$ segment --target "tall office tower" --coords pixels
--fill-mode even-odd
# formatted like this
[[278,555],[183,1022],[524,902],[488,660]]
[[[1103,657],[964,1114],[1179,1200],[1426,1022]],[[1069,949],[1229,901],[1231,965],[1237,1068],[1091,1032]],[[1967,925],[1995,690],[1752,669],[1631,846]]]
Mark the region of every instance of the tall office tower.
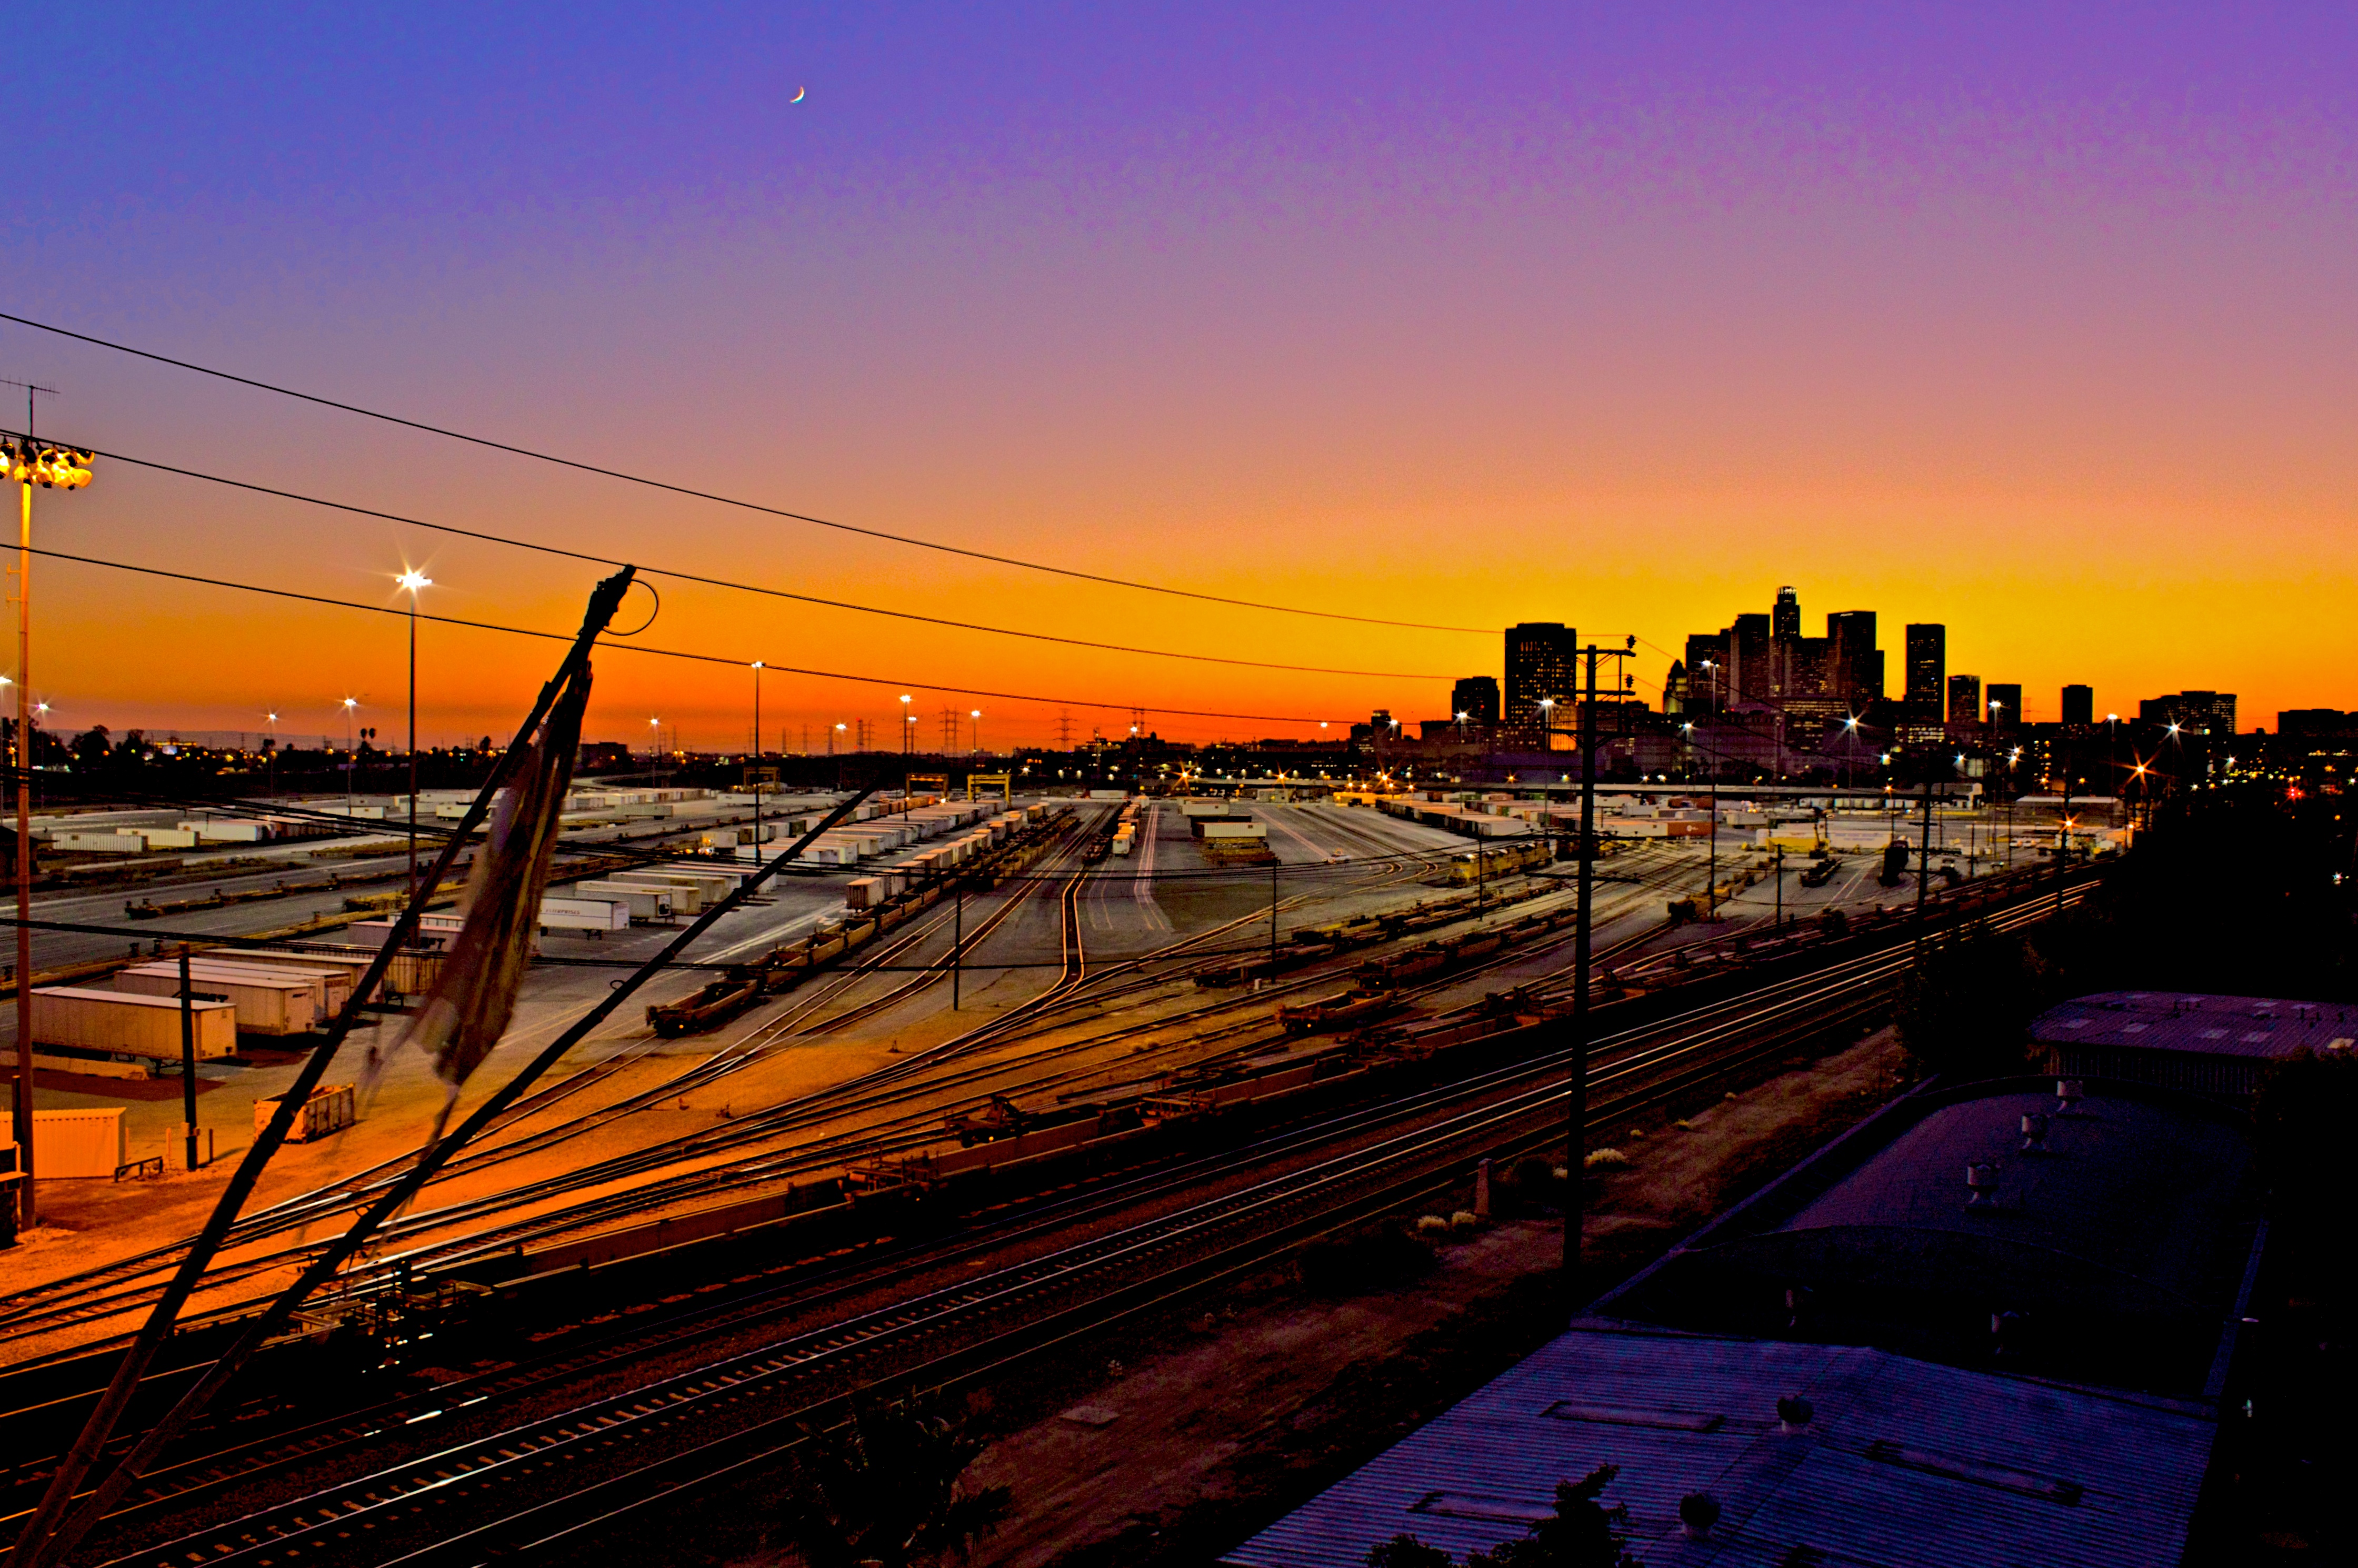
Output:
[[1988,724],[1994,728],[2006,729],[2018,726],[2023,720],[2021,685],[2013,683],[1991,683],[1985,693]]
[[1727,689],[1728,634],[1725,633],[1690,634],[1686,639],[1683,664],[1687,674],[1688,690],[1686,711],[1689,715],[1723,711],[1728,705]]
[[1505,634],[1505,676],[1501,723],[1509,730],[1540,729],[1547,725],[1539,707],[1543,700],[1552,700],[1562,710],[1560,723],[1570,725],[1578,685],[1577,635],[1575,630],[1560,623],[1523,623],[1509,628]]
[[1938,623],[1909,623],[1905,628],[1906,686],[1905,697],[1909,719],[1919,723],[1941,723],[1945,714],[1945,625]]
[[1496,727],[1500,718],[1500,685],[1495,677],[1481,676],[1459,679],[1453,685],[1452,715],[1463,714],[1468,722],[1487,727]]
[[1947,722],[1952,725],[1977,725],[1983,722],[1981,678],[1976,675],[1959,674],[1949,677],[1946,684],[1947,697]]
[[1877,613],[1868,610],[1828,613],[1827,634],[1832,694],[1859,707],[1882,697],[1882,664],[1877,646]]
[[1774,701],[1775,676],[1769,614],[1749,613],[1737,615],[1726,634],[1728,647],[1727,677],[1722,686],[1729,705],[1765,704]]
[[1773,613],[1772,636],[1779,639],[1797,639],[1801,635],[1801,610],[1796,588],[1787,586],[1778,589]]
[[2061,694],[2061,722],[2066,726],[2091,727],[2093,721],[2093,687],[2082,684],[2072,684],[2062,687]]
[[2181,729],[2206,735],[2233,736],[2235,732],[2236,695],[2205,690],[2186,690],[2175,695],[2140,700],[2139,718],[2143,722],[2180,725]]

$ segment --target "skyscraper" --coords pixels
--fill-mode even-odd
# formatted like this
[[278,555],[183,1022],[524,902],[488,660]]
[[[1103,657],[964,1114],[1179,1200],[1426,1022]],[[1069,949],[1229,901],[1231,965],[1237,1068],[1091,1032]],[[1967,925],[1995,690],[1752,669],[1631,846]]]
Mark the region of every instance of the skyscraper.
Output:
[[1945,713],[1945,625],[1938,623],[1909,623],[1905,629],[1906,685],[1904,697],[1909,719],[1920,723],[1942,723]]
[[1569,725],[1578,686],[1577,632],[1561,623],[1523,623],[1509,628],[1505,634],[1505,676],[1501,723],[1509,730],[1542,730],[1547,723],[1539,704],[1549,699],[1563,709],[1563,723]]
[[1689,715],[1721,711],[1728,706],[1728,634],[1725,632],[1714,634],[1695,633],[1687,636],[1683,661],[1688,683],[1685,710]]
[[1983,721],[1981,679],[1977,675],[1959,674],[1949,677],[1946,684],[1947,697],[1946,720],[1951,725],[1978,725]]
[[1500,715],[1500,685],[1495,677],[1481,676],[1459,679],[1454,684],[1452,697],[1452,715],[1463,714],[1469,724],[1476,724],[1487,728],[1497,727]]
[[2093,687],[2082,684],[2072,684],[2062,687],[2061,696],[2061,722],[2066,726],[2092,727],[2093,720]]
[[1730,705],[1768,704],[1774,700],[1775,683],[1772,654],[1771,616],[1758,612],[1736,615],[1727,635],[1727,673],[1722,687]]
[[1827,638],[1830,647],[1832,694],[1856,707],[1882,698],[1884,674],[1882,655],[1877,645],[1877,612],[1870,611],[1830,612],[1827,617]]
[[1797,589],[1790,585],[1778,589],[1772,617],[1771,635],[1777,639],[1798,639],[1801,634],[1801,611]]
[[2023,721],[2021,685],[2012,683],[1992,683],[1986,687],[1985,696],[1987,721],[1993,728],[2008,729],[2018,726]]

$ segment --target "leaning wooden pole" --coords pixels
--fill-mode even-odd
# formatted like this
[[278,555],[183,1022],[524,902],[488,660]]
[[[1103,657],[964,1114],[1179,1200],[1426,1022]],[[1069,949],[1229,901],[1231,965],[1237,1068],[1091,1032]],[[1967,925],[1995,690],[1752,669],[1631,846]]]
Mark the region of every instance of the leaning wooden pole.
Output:
[[719,903],[613,989],[449,1132],[423,1151],[418,1161],[341,1236],[322,1249],[300,1276],[249,1323],[238,1340],[143,1438],[52,1538],[58,1551],[70,1549],[160,1456],[165,1449],[269,1340],[276,1336],[305,1299],[329,1281],[387,1219],[397,1214],[442,1167],[647,981],[662,972],[717,921],[741,906],[753,892],[824,832],[835,827],[872,793],[873,786],[860,791]]
[[241,1162],[209,1217],[160,1295],[76,1441],[59,1463],[40,1504],[21,1532],[11,1558],[11,1568],[39,1568],[78,1540],[81,1530],[59,1531],[67,1509],[108,1443],[143,1379],[271,1160],[360,1016],[365,999],[375,994],[393,958],[414,935],[424,908],[476,829],[481,826],[495,796],[521,766],[539,726],[609,624],[635,572],[627,567],[598,585],[575,643],[556,675],[545,686],[514,738],[430,868],[417,882],[403,913],[319,1045],[315,1047]]

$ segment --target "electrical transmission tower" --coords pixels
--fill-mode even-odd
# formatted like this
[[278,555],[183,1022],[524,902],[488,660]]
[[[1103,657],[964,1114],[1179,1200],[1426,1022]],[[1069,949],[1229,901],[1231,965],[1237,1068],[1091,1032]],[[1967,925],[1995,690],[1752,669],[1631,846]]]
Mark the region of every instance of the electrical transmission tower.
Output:
[[941,753],[946,756],[953,754],[957,749],[957,730],[960,717],[957,709],[945,705],[939,712],[942,738]]
[[1055,731],[1060,751],[1070,751],[1072,747],[1073,725],[1069,711],[1060,709],[1057,719]]

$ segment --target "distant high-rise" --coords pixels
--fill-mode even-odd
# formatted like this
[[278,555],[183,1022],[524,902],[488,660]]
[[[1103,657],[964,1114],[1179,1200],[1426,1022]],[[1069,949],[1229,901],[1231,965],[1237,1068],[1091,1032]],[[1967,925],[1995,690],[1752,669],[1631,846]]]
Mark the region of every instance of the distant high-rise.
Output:
[[1953,725],[1977,725],[1983,722],[1981,679],[1977,675],[1959,674],[1949,677],[1946,684],[1947,700],[1947,722]]
[[2022,687],[2014,683],[1992,683],[1985,689],[1985,703],[1988,723],[1994,728],[2012,728],[2022,723]]
[[1801,610],[1796,588],[1789,586],[1779,588],[1772,615],[1771,636],[1777,639],[1798,639],[1801,634]]
[[2082,684],[2072,684],[2062,687],[2061,694],[2061,722],[2066,726],[2092,727],[2093,722],[2093,687]]
[[1945,710],[1945,625],[1938,623],[1909,623],[1905,629],[1906,687],[1905,698],[1909,718],[1919,722],[1942,723]]
[[1453,715],[1463,715],[1468,723],[1495,728],[1500,717],[1500,685],[1495,677],[1481,676],[1458,679],[1453,687],[1452,702]]
[[1546,722],[1539,708],[1542,701],[1552,701],[1566,709],[1561,718],[1568,725],[1578,687],[1577,632],[1561,623],[1523,623],[1509,628],[1505,634],[1505,676],[1501,722],[1509,729],[1539,728]]
[[1688,682],[1685,709],[1689,714],[1717,712],[1728,707],[1728,634],[1725,632],[1714,634],[1696,633],[1687,636],[1683,664]]
[[2188,690],[2175,695],[2140,700],[2139,719],[2148,723],[2173,724],[2199,734],[2227,737],[2235,734],[2235,695],[2205,690]]
[[1770,616],[1764,613],[1737,614],[1726,636],[1728,648],[1727,676],[1722,687],[1731,705],[1770,703],[1775,695]]
[[1883,657],[1877,646],[1877,612],[1870,611],[1830,612],[1827,617],[1827,635],[1832,694],[1857,707],[1882,698],[1884,688]]

